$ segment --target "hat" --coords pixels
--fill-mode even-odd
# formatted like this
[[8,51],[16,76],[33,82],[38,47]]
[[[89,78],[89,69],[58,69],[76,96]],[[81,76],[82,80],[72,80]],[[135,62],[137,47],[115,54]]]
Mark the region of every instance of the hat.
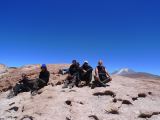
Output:
[[46,64],[42,64],[41,68],[47,68]]
[[89,62],[86,60],[83,62],[88,64]]
[[72,60],[72,63],[77,63],[77,61],[76,60]]

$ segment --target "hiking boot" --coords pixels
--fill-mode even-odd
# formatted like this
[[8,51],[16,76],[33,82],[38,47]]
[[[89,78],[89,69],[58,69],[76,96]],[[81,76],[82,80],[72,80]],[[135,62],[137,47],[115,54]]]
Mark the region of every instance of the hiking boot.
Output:
[[63,86],[62,89],[69,88],[67,86]]
[[63,89],[68,88],[68,87],[69,86],[65,85],[61,88]]
[[103,87],[107,87],[107,85],[105,84],[100,85]]
[[7,99],[10,99],[16,96],[16,95],[12,89],[7,97]]
[[34,96],[38,94],[38,91],[36,90],[34,91],[33,92],[32,90],[31,95]]
[[72,89],[74,86],[73,85],[69,85],[69,89]]
[[91,84],[91,89],[94,89],[95,87],[95,85],[93,84]]

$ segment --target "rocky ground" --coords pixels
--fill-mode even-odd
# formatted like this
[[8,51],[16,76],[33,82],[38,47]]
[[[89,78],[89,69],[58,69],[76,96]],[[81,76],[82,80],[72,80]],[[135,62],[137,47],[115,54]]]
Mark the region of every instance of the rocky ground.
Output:
[[154,79],[140,79],[136,78],[136,79],[126,77],[118,76],[112,76],[113,80],[108,87],[104,88],[98,88],[92,89],[88,87],[78,88],[76,87],[72,89],[62,89],[61,80],[66,76],[61,76],[51,79],[50,82],[51,83],[55,81],[60,81],[59,84],[51,84],[47,86],[38,92],[40,93],[35,96],[31,96],[30,92],[26,93],[22,93],[15,97],[11,99],[6,98],[10,91],[1,92],[0,97],[0,120],[160,120],[160,80]]
[[[23,73],[27,74],[29,78],[33,79],[38,77],[39,75],[41,65],[37,64],[38,65],[26,65],[18,68],[12,67],[8,67],[2,64],[0,64],[0,92],[3,92],[8,90],[14,86],[21,78],[21,76]],[[50,71],[51,76],[50,78],[50,82],[51,80],[53,84],[55,84],[58,82],[55,80],[59,80],[58,81],[65,78],[63,77],[65,76],[59,76],[58,73],[60,69],[64,68],[68,68],[69,66],[69,64],[48,64],[47,66],[49,71]]]

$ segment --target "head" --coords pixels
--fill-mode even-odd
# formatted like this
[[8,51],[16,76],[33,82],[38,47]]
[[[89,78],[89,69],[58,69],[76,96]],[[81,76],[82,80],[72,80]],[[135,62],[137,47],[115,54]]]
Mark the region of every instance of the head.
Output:
[[47,69],[47,68],[46,64],[42,64],[41,69],[42,71],[46,71]]
[[88,60],[84,61],[84,65],[88,65],[90,63],[87,61]]
[[27,77],[27,76],[24,72],[22,75],[22,79],[28,78]]
[[78,61],[76,64],[79,68],[80,64]]
[[77,61],[76,60],[72,60],[72,64],[75,65],[77,64]]
[[99,60],[98,63],[99,66],[102,66],[103,65],[103,61],[101,60]]

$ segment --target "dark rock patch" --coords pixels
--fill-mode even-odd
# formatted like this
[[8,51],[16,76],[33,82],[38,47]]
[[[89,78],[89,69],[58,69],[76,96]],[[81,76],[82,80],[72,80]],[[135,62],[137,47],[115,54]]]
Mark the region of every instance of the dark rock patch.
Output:
[[82,102],[76,102],[82,105],[84,105],[84,103]]
[[152,95],[152,92],[148,92],[149,95]]
[[113,100],[114,103],[117,103],[117,99],[115,97]]
[[15,102],[13,102],[8,105],[11,106],[15,104]]
[[124,100],[123,99],[122,104],[131,105],[133,104],[128,100]]
[[13,111],[12,110],[16,112],[17,112],[19,108],[15,106],[11,108],[10,107],[9,111]]
[[124,101],[120,98],[116,100],[120,101]]
[[152,115],[150,114],[142,113],[137,117],[142,118],[151,118]]
[[65,101],[65,102],[67,105],[72,106],[72,102],[69,100]]
[[137,117],[142,118],[150,118],[154,115],[159,115],[160,113],[160,112],[154,112],[152,113],[142,113]]
[[112,109],[108,111],[105,111],[109,114],[119,114],[119,113],[118,109]]
[[140,93],[139,92],[138,97],[143,98],[147,97],[148,96],[144,93]]
[[24,112],[24,105],[22,108],[22,112]]
[[71,118],[67,117],[66,116],[66,120],[71,120]]
[[138,97],[133,97],[132,100],[134,101],[138,100]]
[[152,115],[159,115],[160,113],[160,112],[153,112]]
[[25,115],[27,116],[25,116],[19,120],[33,120],[33,117],[31,116]]
[[91,115],[87,117],[92,118],[95,120],[99,120],[99,118],[95,115]]
[[114,92],[110,91],[105,91],[103,92],[97,92],[92,95],[97,96],[110,96],[115,97],[116,95]]

